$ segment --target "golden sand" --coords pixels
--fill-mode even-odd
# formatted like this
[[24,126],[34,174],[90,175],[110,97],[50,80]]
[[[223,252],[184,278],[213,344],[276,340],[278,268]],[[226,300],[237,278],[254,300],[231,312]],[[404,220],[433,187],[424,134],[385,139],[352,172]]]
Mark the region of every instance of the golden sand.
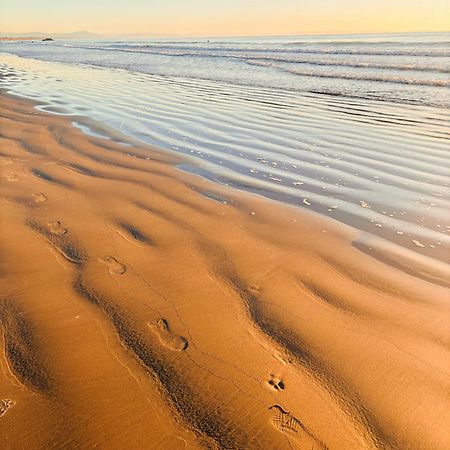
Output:
[[441,267],[431,274],[406,254],[385,259],[383,245],[367,243],[361,233],[318,216],[234,191],[176,170],[175,159],[143,146],[130,147],[114,141],[84,135],[64,118],[37,112],[29,102],[1,96],[0,198],[1,202],[0,255],[0,448],[5,449],[155,449],[214,448],[268,449],[450,449],[450,304]]

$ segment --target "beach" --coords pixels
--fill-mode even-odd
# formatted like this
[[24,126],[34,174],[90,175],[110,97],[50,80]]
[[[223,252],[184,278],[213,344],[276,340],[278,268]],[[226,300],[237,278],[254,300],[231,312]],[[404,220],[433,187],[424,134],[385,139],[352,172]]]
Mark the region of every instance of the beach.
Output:
[[404,35],[370,36],[251,38],[212,40],[82,41],[73,40],[29,43],[0,43],[0,83],[5,91],[35,101],[38,110],[66,116],[77,127],[89,134],[107,138],[111,130],[181,158],[178,168],[215,182],[309,210],[437,260],[448,261],[449,237],[448,211],[450,207],[448,148],[450,100],[448,34]]
[[449,355],[450,340],[447,265],[439,258],[416,252],[420,249],[395,246],[388,240],[313,212],[223,185],[178,168],[187,163],[185,157],[158,149],[104,127],[104,136],[83,133],[70,118],[35,109],[36,103],[2,93],[0,108],[1,243],[0,318],[1,329],[0,436],[2,449],[78,448],[137,449],[149,448],[336,449],[449,449],[450,441],[448,424],[450,372]]

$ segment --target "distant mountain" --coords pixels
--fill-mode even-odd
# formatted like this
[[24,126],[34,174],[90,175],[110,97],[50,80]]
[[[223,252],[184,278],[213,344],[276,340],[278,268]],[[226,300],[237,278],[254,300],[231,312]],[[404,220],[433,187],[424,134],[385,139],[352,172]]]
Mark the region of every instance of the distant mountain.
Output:
[[57,33],[52,36],[52,37],[62,39],[97,39],[103,37],[102,35],[86,31],[76,31],[78,32],[66,33]]
[[109,35],[104,37],[112,38],[116,38],[137,39],[144,39],[149,38],[147,39],[158,38],[165,38],[177,36],[179,35],[170,34],[154,33],[144,32],[140,32],[142,33],[124,33],[113,35]]

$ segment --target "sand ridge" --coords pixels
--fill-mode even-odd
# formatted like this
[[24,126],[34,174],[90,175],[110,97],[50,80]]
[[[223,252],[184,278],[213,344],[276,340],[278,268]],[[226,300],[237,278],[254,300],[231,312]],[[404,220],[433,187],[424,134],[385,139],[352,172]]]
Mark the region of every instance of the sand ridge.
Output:
[[322,218],[249,195],[244,195],[176,170],[173,159],[144,146],[129,147],[117,142],[84,135],[64,118],[37,112],[31,103],[3,95],[0,108],[0,200],[2,205],[0,243],[0,324],[1,328],[0,421],[2,448],[124,448],[375,449],[447,449],[450,445],[448,423],[450,372],[450,344],[448,292],[443,284],[441,271],[436,276],[410,258],[407,272],[391,258],[379,258],[384,246],[377,244],[376,251],[358,248],[362,233]]

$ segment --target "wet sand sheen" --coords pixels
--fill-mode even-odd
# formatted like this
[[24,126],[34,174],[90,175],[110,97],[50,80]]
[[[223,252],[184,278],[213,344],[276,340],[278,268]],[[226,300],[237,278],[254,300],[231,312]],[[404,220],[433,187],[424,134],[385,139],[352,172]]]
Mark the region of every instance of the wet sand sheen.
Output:
[[65,119],[35,111],[30,103],[2,96],[0,168],[1,184],[0,349],[0,423],[2,448],[164,448],[344,449],[449,448],[450,436],[446,418],[449,409],[450,365],[449,308],[444,266],[404,253],[391,252],[386,243],[320,217],[222,187],[176,170],[177,160],[154,151],[82,134]]
[[[1,54],[0,81],[6,91],[37,100],[39,110],[70,117],[74,124],[85,132],[101,137],[110,133],[112,129],[176,155],[187,156],[180,168],[211,180],[316,212],[438,260],[447,260],[450,243],[450,229],[446,214],[450,206],[448,155],[449,121],[444,108],[396,104],[389,101],[379,102],[278,89],[214,82],[201,79],[184,79],[119,70],[44,61]],[[105,130],[98,123],[111,127]],[[118,60],[123,63],[120,51]],[[65,55],[69,48],[63,47]]]

